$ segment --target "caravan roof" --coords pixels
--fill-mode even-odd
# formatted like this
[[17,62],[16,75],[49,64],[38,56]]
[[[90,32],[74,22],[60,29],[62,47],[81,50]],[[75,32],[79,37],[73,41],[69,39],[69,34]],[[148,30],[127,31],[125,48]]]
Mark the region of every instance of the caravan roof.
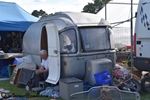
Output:
[[99,16],[95,14],[88,13],[72,12],[58,12],[53,15],[50,15],[46,17],[42,17],[39,21],[40,22],[54,20],[59,20],[59,19],[64,21],[64,23],[66,23],[68,25],[74,25],[74,24],[78,26],[91,26],[95,25],[94,26],[101,25],[105,26],[110,24],[105,20],[103,19]]

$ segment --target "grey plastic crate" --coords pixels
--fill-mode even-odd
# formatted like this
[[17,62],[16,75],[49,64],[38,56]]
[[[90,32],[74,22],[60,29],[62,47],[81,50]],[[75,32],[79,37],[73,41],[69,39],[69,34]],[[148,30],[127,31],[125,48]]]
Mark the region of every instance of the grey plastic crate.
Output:
[[72,94],[78,92],[84,91],[83,90],[83,81],[76,78],[63,78],[65,79],[60,79],[59,84],[59,89],[61,98],[63,98],[63,100],[70,100],[71,93]]
[[93,85],[97,84],[95,79],[94,74],[104,71],[108,71],[111,76],[112,70],[113,65],[112,67],[112,61],[111,60],[106,58],[103,58],[101,59],[88,60],[86,63],[86,73],[84,81],[88,82],[89,85]]

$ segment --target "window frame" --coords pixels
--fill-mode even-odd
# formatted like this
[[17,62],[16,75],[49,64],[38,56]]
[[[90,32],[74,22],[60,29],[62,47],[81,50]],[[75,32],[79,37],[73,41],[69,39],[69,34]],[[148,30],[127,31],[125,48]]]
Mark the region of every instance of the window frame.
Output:
[[[78,27],[79,34],[81,43],[81,52],[94,52],[107,50],[111,50],[110,36],[110,35],[108,31],[108,26],[81,26],[83,27]],[[109,43],[109,48],[108,49],[104,49],[92,50],[85,50],[84,43],[84,39],[83,41],[81,30],[80,29],[83,28],[104,28],[106,31],[106,33],[108,37],[108,43],[109,41],[108,45]]]
[[[76,49],[75,52],[61,52],[61,50],[60,51],[61,54],[74,54],[78,52],[78,42],[77,42],[77,33],[76,30],[74,28],[67,28],[67,29],[58,32],[59,35],[59,40],[60,40],[60,34],[66,31],[68,31],[68,30],[74,30],[75,33],[75,40],[76,40]],[[61,43],[59,42],[59,43]],[[61,48],[60,49],[61,49]]]

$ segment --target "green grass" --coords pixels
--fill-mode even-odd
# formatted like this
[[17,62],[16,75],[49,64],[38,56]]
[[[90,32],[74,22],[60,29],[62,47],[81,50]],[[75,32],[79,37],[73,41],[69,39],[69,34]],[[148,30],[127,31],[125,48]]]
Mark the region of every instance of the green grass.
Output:
[[141,96],[141,100],[150,100],[150,94],[149,93],[145,94],[147,93],[142,93]]
[[[11,94],[12,92],[13,94],[19,96],[17,95],[21,96],[19,95],[25,95],[27,93],[31,94],[29,95],[34,95],[35,96],[36,94],[36,93],[32,91],[28,91],[24,88],[19,88],[15,85],[10,84],[9,81],[4,81],[0,82],[0,88],[4,88],[5,90],[9,90]],[[34,97],[35,98],[31,97],[30,98],[29,100],[49,100],[52,98],[48,97]],[[59,100],[61,100],[60,98]]]
[[[4,81],[0,82],[0,88],[4,88],[5,90],[9,90],[10,92],[15,94],[16,95],[26,95],[24,94],[29,93],[31,95],[36,95],[36,93],[31,91],[28,91],[23,88],[19,88],[15,85],[10,84],[9,81]],[[33,97],[35,98],[32,97],[28,100],[49,100],[52,98],[48,97]],[[144,93],[141,93],[141,100],[150,100],[150,94],[146,93],[148,94]],[[61,100],[63,99],[59,99],[57,100]]]

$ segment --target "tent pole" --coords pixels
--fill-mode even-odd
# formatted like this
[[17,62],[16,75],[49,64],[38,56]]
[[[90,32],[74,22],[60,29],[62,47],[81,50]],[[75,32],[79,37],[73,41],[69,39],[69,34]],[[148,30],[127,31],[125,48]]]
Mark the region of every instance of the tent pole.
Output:
[[105,19],[106,21],[107,19],[107,6],[106,5],[107,5],[105,0]]
[[131,26],[130,24],[131,28],[131,67],[133,72],[133,0],[131,0],[131,24],[130,22]]

